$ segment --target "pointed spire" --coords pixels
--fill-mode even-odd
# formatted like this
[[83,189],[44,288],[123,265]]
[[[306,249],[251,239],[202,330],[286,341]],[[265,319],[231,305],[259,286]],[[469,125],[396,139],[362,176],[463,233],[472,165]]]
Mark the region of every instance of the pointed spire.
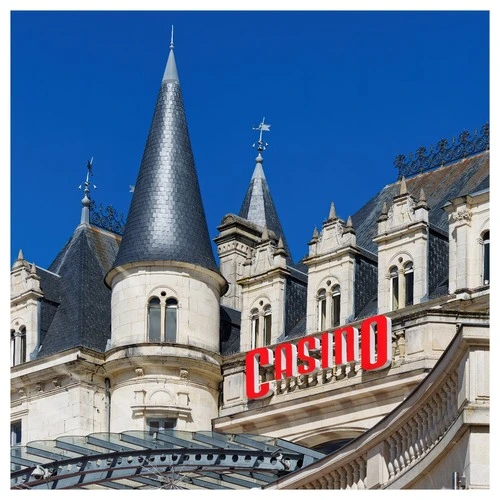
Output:
[[312,238],[308,244],[310,245],[314,244],[318,241],[319,237],[319,235],[317,227],[315,227],[313,231],[313,233]]
[[328,219],[328,221],[331,221],[337,218],[334,202],[332,200],[331,204]]
[[420,193],[419,200],[415,208],[424,208],[428,210],[429,210],[429,207],[427,203],[425,193],[423,189],[424,188],[421,188]]
[[107,276],[108,285],[120,266],[127,264],[154,261],[171,261],[194,264],[213,271],[222,277],[214,258],[198,181],[185,113],[180,84],[178,79],[173,48],[173,33],[172,31],[171,46],[167,64],[159,92],[135,187],[123,236],[113,268]]
[[408,193],[405,177],[403,176],[401,180],[400,186],[400,190],[399,195],[404,195]]
[[[238,215],[243,218],[262,227],[266,227],[275,233],[277,238],[282,237],[284,248],[287,254],[287,265],[293,265],[293,260],[289,249],[286,240],[270,191],[264,172],[262,164],[264,160],[259,149],[258,155],[255,160],[256,162],[252,177],[243,202]],[[263,121],[259,126],[253,129],[258,130],[269,130],[265,128],[271,126],[266,124]],[[259,129],[263,124],[265,129]]]
[[344,233],[351,233],[355,234],[355,231],[353,227],[351,216],[349,216],[346,223],[344,230]]
[[24,258],[23,252],[20,248],[18,255],[18,256],[14,263],[12,267],[12,269],[22,268],[23,267],[28,269],[29,268],[29,264]]
[[84,196],[82,200],[81,199],[82,207],[81,219],[80,223],[89,224],[90,212],[91,200],[89,195],[91,186],[95,189],[97,189],[97,186],[91,183],[89,178],[93,176],[92,165],[93,167],[93,157],[87,161],[87,170],[86,179],[83,184],[79,186],[80,190],[84,185]]
[[287,256],[286,250],[284,248],[283,239],[280,235],[275,255],[281,255],[285,257]]
[[171,34],[170,51],[162,82],[166,82],[173,81],[179,82],[179,79],[175,60],[174,51],[174,27],[172,26]]

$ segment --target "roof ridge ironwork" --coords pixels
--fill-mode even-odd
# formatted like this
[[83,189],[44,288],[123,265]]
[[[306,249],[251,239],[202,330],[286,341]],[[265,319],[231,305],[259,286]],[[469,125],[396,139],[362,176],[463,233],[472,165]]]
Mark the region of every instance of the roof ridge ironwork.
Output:
[[408,160],[401,154],[397,156],[394,161],[394,165],[398,170],[398,181],[405,177],[416,175],[435,168],[450,164],[458,160],[489,150],[489,121],[481,127],[480,135],[476,129],[473,136],[465,130],[458,135],[457,141],[452,137],[451,145],[449,147],[449,142],[443,138],[436,144],[436,150],[432,144],[428,153],[426,148],[421,146],[416,150],[415,156],[410,152]]

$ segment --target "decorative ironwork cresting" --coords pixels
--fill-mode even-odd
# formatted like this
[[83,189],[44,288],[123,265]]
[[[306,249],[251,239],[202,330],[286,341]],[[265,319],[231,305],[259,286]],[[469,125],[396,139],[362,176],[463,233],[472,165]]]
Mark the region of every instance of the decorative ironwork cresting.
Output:
[[404,155],[398,155],[394,161],[395,168],[398,168],[398,181],[402,178],[421,173],[428,170],[451,163],[451,162],[471,156],[489,149],[489,123],[485,123],[482,127],[479,135],[476,129],[473,136],[467,131],[460,133],[457,140],[453,136],[451,146],[446,139],[441,139],[437,144],[436,149],[431,145],[429,153],[423,145],[417,149],[414,156],[410,152],[408,161]]
[[124,227],[126,222],[122,213],[120,213],[110,205],[104,208],[104,210],[101,203],[97,209],[95,203],[92,199],[90,206],[90,223],[95,226],[105,229],[119,235],[123,235]]

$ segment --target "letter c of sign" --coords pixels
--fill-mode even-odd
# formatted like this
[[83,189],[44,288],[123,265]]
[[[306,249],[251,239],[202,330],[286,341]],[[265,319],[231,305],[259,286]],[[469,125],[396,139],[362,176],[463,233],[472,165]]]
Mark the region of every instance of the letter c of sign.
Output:
[[259,385],[259,366],[265,367],[273,365],[274,361],[274,355],[272,349],[261,347],[248,352],[246,356],[246,394],[249,399],[258,399],[267,397],[273,393],[274,389],[274,382],[263,382]]

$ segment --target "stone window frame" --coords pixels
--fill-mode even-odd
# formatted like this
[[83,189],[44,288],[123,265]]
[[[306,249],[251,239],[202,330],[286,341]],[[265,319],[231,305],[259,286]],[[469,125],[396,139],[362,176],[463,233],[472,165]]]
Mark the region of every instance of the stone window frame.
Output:
[[[491,262],[490,257],[490,230],[488,226],[482,230],[479,240],[480,245],[482,246],[481,255],[481,281],[482,285],[489,285],[491,281],[490,276],[490,266]],[[484,276],[487,275],[487,278]]]
[[[178,342],[179,322],[179,315],[180,303],[178,298],[173,291],[162,287],[154,290],[147,298],[146,305],[146,342],[173,343]],[[160,309],[160,340],[150,340],[150,302],[155,299],[159,301]],[[171,308],[176,310],[175,321],[175,333],[174,338],[168,338],[170,332],[167,332],[167,310],[170,304],[175,306]]]
[[259,347],[263,347],[272,343],[272,307],[270,301],[267,297],[260,297],[259,299],[255,300],[253,306],[251,307],[249,316],[250,322],[251,346],[251,350]]
[[[399,256],[396,263],[390,265],[388,272],[386,276],[389,282],[389,306],[391,311],[395,311],[414,304],[415,296],[415,267],[413,258],[409,255],[406,260],[401,256]],[[407,298],[408,292],[407,288],[410,274],[411,274],[412,292],[411,297],[413,298],[409,304]],[[397,287],[397,294],[395,294],[395,283]]]
[[[321,283],[316,294],[316,323],[318,331],[321,331],[326,329],[335,327],[340,325],[341,309],[341,288],[340,284],[336,278],[329,277]],[[338,306],[338,317],[335,317],[335,309],[336,303]]]
[[27,362],[27,333],[26,328],[23,324],[16,330],[12,327],[10,331],[11,335],[11,341],[10,366],[13,367],[21,364]]

